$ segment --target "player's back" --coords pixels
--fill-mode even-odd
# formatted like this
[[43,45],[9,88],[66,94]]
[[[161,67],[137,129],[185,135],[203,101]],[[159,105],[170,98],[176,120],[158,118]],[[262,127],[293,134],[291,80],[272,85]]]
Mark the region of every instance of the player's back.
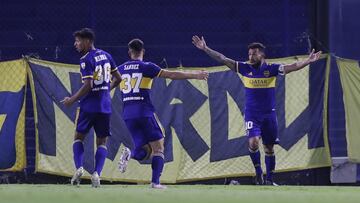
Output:
[[150,62],[145,62],[138,60],[131,60],[118,67],[122,80],[120,84],[120,88],[122,93],[123,105],[123,118],[126,119],[142,117],[152,117],[155,110],[151,102],[150,93],[152,85],[153,78],[159,75],[161,71],[161,68],[154,64]]
[[95,49],[90,51],[80,59],[80,64],[81,68],[80,70],[82,77],[83,81],[87,79],[93,79],[92,90],[80,100],[80,106],[81,110],[88,112],[111,113],[111,108],[110,85],[111,73],[116,70],[116,66],[110,54],[100,49]]

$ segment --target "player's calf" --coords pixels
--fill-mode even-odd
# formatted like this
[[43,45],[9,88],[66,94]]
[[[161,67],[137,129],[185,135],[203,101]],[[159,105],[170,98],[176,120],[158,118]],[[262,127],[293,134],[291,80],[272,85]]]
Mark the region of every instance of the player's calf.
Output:
[[256,173],[255,180],[255,185],[263,185],[264,181],[263,180],[263,172],[261,166],[261,162],[259,149],[253,149],[249,148],[249,151],[250,157],[254,166],[255,170],[255,175]]
[[83,167],[84,148],[83,141],[80,139],[75,139],[73,143],[73,158],[76,169],[80,169],[78,168]]
[[161,185],[160,182],[160,178],[163,170],[164,164],[164,154],[161,152],[154,152],[152,156],[152,173],[151,188],[158,189],[166,189],[166,186]]
[[101,175],[102,170],[104,166],[107,154],[107,149],[106,145],[99,145],[97,148],[95,155],[95,170],[99,176],[100,175]]
[[265,155],[266,174],[266,184],[271,183],[272,185],[273,181],[273,175],[275,168],[276,162],[275,155],[273,147],[273,145],[264,145]]
[[255,169],[255,173],[256,175],[254,181],[256,186],[257,185],[263,185],[264,181],[263,180],[263,172],[261,166],[261,157],[259,149],[259,142],[260,140],[258,136],[254,136],[254,137],[249,138],[249,154]]
[[[152,187],[157,189],[160,189],[161,187],[160,181],[160,177],[162,173],[164,166],[164,149],[163,144],[164,140],[163,138],[157,141],[153,142],[150,143],[153,151],[152,158],[152,182]],[[160,188],[153,187],[154,186],[158,186]]]

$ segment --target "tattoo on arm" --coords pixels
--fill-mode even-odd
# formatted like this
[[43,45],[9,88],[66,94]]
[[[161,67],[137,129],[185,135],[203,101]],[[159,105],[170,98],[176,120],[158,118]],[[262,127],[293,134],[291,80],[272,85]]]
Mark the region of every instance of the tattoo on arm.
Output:
[[222,54],[216,51],[211,49],[212,48],[207,47],[205,50],[206,55],[207,54],[212,58],[218,62],[223,64],[229,67],[231,70],[236,71],[236,64],[235,60],[228,58]]

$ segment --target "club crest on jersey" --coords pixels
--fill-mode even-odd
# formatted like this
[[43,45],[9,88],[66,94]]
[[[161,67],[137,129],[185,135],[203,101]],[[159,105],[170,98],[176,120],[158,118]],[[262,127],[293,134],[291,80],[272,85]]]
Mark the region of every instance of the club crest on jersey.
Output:
[[82,63],[80,64],[82,65],[80,65],[82,69],[84,69],[86,65],[84,62]]
[[263,71],[265,72],[263,73],[265,77],[269,77],[270,75],[270,71],[266,70],[267,71]]

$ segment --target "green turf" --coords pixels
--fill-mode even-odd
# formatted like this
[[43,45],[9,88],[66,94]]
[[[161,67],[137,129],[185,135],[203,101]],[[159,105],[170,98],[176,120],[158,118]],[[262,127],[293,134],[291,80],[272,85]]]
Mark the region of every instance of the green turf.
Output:
[[279,187],[237,186],[220,186],[198,185],[171,185],[164,191],[149,189],[147,185],[133,185],[129,186],[121,185],[104,185],[100,188],[92,188],[88,185],[82,185],[78,188],[70,185],[25,185],[0,185],[0,202],[3,203],[42,203],[68,203],[72,202],[85,203],[89,203],[93,202],[100,203],[108,203],[112,202],[121,203],[131,203],[135,202],[144,203],[173,203],[177,202],[186,203],[194,202],[199,203],[212,203],[235,202],[255,203],[259,202],[264,203],[293,203],[302,202],[306,203],[315,202],[322,202],[326,203],[339,202],[344,202],[348,203],[355,202],[360,203],[360,187],[335,187],[283,186]]

